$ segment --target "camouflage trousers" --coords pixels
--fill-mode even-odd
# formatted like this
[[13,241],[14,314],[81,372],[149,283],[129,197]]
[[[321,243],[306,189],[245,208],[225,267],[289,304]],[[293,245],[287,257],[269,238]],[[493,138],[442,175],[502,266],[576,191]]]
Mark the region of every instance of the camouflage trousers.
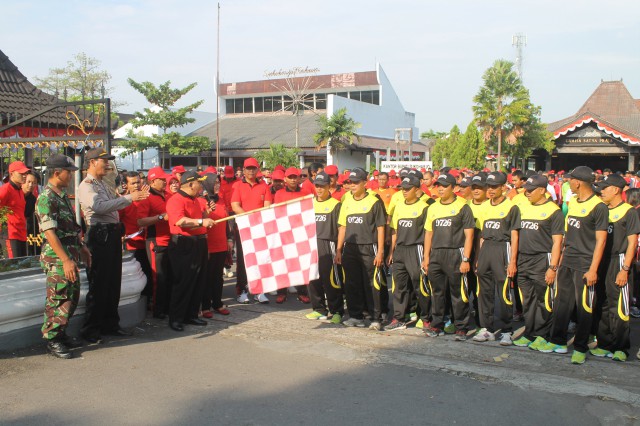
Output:
[[[67,326],[76,309],[79,300],[80,292],[80,283],[79,278],[74,282],[69,281],[65,277],[62,263],[48,244],[44,244],[41,254],[41,265],[46,275],[46,299],[44,315],[44,322],[42,328],[43,338],[49,340],[53,339],[59,335],[64,333]],[[77,262],[79,257],[80,246],[73,246],[65,245],[65,247],[73,259]]]

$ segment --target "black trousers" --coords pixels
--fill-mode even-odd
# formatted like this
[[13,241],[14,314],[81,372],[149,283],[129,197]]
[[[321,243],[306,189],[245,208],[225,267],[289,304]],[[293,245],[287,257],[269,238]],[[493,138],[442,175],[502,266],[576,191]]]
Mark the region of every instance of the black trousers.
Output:
[[624,255],[608,258],[604,280],[605,288],[601,317],[597,331],[597,337],[598,347],[613,352],[618,351],[622,351],[628,354],[630,347],[630,336],[629,319],[630,297],[632,293],[632,286],[629,281],[625,287],[618,287],[615,283],[616,277],[624,263]]
[[519,289],[522,296],[522,302],[525,325],[524,337],[532,341],[537,337],[541,337],[547,340],[551,329],[552,307],[546,297],[548,291],[554,291],[551,287],[546,284],[545,275],[549,265],[550,254],[545,253],[535,254],[527,254],[519,253],[517,266],[518,270]]
[[397,245],[394,251],[393,257],[392,274],[392,289],[394,313],[394,318],[399,321],[404,322],[407,314],[414,311],[413,298],[417,297],[417,307],[419,310],[420,317],[424,322],[428,322],[431,314],[431,290],[427,279],[421,271],[421,266],[424,256],[424,249],[422,245],[413,245],[409,246]]
[[[592,327],[593,308],[595,304],[595,286],[587,287],[583,282],[583,276],[586,271],[574,269],[560,264],[557,276],[557,295],[554,302],[553,315],[551,334],[549,341],[558,345],[567,345],[567,328],[574,308],[576,308],[577,324],[574,340],[574,350],[585,353],[588,349],[588,340]],[[596,286],[601,285],[599,281]]]
[[168,314],[172,284],[172,279],[168,251],[168,246],[158,246],[155,239],[146,239],[146,248],[152,273],[153,291],[152,303],[153,307],[153,311],[155,315],[159,315]]
[[319,262],[319,279],[310,281],[308,290],[313,310],[327,316],[329,312],[336,314],[344,315],[343,290],[343,279],[344,273],[341,266],[334,264],[334,260],[336,248],[336,243],[333,241],[317,239]]
[[118,309],[120,298],[122,271],[122,246],[121,239],[122,235],[121,224],[99,224],[89,227],[87,234],[87,244],[92,256],[92,262],[91,267],[88,271],[89,289],[86,299],[86,308],[85,321],[81,333],[86,336],[98,336],[102,333],[107,333],[119,329],[119,319]]
[[147,283],[141,294],[148,297],[146,299],[150,300],[153,294],[153,286],[152,273],[149,259],[146,248],[134,250],[133,254],[135,259],[140,263],[142,270],[145,275],[147,279]]
[[[477,273],[479,286],[478,303],[480,326],[491,332],[496,332],[497,328],[494,323],[495,307],[499,310],[499,318],[502,324],[500,328],[504,332],[511,332],[512,328],[513,308],[513,293],[508,281],[506,271],[510,257],[510,243],[485,240],[478,254]],[[495,298],[498,292],[499,297]]]
[[431,327],[443,330],[446,305],[446,293],[449,291],[455,326],[457,330],[467,331],[469,327],[470,312],[469,305],[469,287],[467,277],[462,275],[459,270],[462,258],[462,248],[437,248],[431,250],[428,273],[429,280],[432,290],[432,316]]
[[356,244],[346,243],[343,250],[342,263],[346,278],[344,287],[347,304],[347,309],[351,318],[364,319],[364,310],[371,315],[373,321],[381,321],[381,315],[388,312],[388,290],[386,286],[386,278],[380,268],[375,267],[373,263],[377,252],[377,244]]
[[236,289],[237,293],[244,291],[248,291],[248,283],[241,239],[237,227],[235,228],[236,250]]
[[170,322],[180,322],[197,318],[203,295],[206,277],[206,269],[208,253],[206,235],[192,236],[172,235],[169,245],[168,251],[171,267],[174,277],[170,306],[169,317]]
[[224,250],[223,252],[209,253],[206,268],[206,279],[203,292],[202,306],[202,310],[218,309],[223,307],[222,299],[222,294],[224,282],[224,276],[223,278],[225,260],[226,260],[228,252]]
[[6,239],[6,246],[7,258],[11,259],[16,258],[23,257],[27,256],[27,242],[13,239]]

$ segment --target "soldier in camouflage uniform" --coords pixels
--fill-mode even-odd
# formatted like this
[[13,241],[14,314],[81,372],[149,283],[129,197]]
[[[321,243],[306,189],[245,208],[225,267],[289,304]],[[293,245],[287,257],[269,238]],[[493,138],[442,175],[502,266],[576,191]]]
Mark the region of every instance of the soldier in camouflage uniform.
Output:
[[76,308],[80,292],[80,281],[78,265],[81,257],[90,265],[90,253],[80,240],[80,228],[75,219],[74,211],[64,189],[69,185],[77,168],[69,157],[57,154],[46,160],[49,176],[48,184],[37,199],[35,210],[42,237],[46,240],[41,252],[41,265],[47,276],[46,283],[47,289],[44,319],[42,330],[43,336],[47,341],[47,348],[50,353],[59,358],[67,359],[73,357],[69,349],[74,346],[72,341],[66,334],[65,330]]

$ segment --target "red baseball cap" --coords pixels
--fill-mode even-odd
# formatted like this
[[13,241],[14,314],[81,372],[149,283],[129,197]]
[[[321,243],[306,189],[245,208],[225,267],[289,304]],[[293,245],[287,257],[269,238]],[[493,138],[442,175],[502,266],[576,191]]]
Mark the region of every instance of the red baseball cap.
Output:
[[203,174],[217,174],[217,169],[215,167],[211,166],[208,166],[203,172]]
[[346,181],[348,180],[348,176],[344,175],[341,175],[338,177],[337,184],[341,185]]
[[376,170],[373,172],[373,176],[379,176],[379,172],[380,171]]
[[156,179],[167,179],[171,176],[164,172],[164,171],[161,167],[157,166],[159,167],[154,167],[149,170],[148,173],[147,180],[150,182]]
[[235,176],[235,172],[234,171],[233,166],[228,165],[224,167],[224,177],[228,178],[232,178]]
[[285,172],[279,169],[277,169],[273,171],[271,175],[272,180],[278,180],[283,181],[285,177]]
[[324,172],[328,175],[338,175],[339,171],[337,166],[333,165],[327,165],[324,170]]
[[25,173],[29,171],[30,170],[23,162],[19,161],[13,161],[9,166],[9,173],[17,172],[20,173]]
[[390,175],[388,176],[396,176],[396,171],[392,169],[393,170],[390,170],[388,174]]
[[460,172],[456,169],[451,169],[448,173],[455,177],[456,178],[460,176]]
[[288,167],[290,168],[286,169],[285,174],[286,177],[294,175],[295,176],[299,177],[300,175],[300,171],[298,168],[292,167]]
[[244,168],[253,167],[259,168],[259,164],[257,160],[256,159],[251,157],[252,158],[247,158],[244,162]]
[[284,173],[286,169],[285,167],[281,165],[277,165],[274,169],[274,171],[276,170],[280,170]]
[[179,165],[174,167],[173,166],[172,172],[173,174],[178,173],[185,173],[186,171],[186,170],[183,165]]

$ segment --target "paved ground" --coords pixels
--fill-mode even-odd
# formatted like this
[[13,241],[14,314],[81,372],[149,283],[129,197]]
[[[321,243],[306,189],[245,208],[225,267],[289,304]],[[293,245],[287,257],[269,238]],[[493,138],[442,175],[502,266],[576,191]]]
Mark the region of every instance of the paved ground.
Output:
[[308,309],[292,297],[284,304],[233,306],[231,285],[224,289],[233,313],[228,317],[217,316],[207,327],[189,326],[185,333],[172,332],[164,322],[149,319],[134,329],[134,337],[112,339],[76,350],[76,359],[61,361],[45,354],[42,345],[0,355],[0,424],[236,424],[247,425],[270,424],[472,424],[623,425],[640,424],[640,361],[621,364],[590,357],[584,366],[571,366],[568,356],[538,354],[530,350],[489,343],[455,342],[448,336],[427,340],[415,329],[391,333],[348,328],[303,318]]

